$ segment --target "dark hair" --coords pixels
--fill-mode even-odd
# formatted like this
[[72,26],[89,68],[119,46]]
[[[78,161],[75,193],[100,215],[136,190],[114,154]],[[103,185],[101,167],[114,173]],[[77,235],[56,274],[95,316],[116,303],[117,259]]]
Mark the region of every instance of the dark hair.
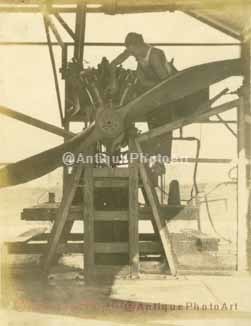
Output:
[[131,33],[128,33],[125,39],[125,44],[126,46],[131,45],[140,45],[144,44],[144,40],[142,35],[134,32],[129,32]]

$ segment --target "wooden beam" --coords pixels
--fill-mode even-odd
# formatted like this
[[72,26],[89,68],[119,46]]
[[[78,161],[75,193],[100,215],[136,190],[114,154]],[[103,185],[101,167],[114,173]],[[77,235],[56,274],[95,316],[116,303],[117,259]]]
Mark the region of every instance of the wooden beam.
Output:
[[119,179],[105,178],[100,179],[102,178],[98,179],[98,181],[96,178],[95,183],[95,187],[100,188],[110,188],[108,187],[117,188],[124,188],[128,187],[128,183],[129,183],[128,179],[123,178]]
[[247,164],[251,156],[251,126],[246,121],[246,115],[251,115],[251,41],[243,41],[241,56],[243,66],[244,78],[242,92],[240,102],[240,108],[238,111],[238,189],[237,193],[238,203],[238,220],[237,243],[237,271],[244,272],[251,269],[251,232],[250,228],[251,214],[250,209],[251,191],[249,188],[249,181],[251,178],[251,166]]
[[48,247],[43,260],[43,273],[47,273],[50,267],[55,255],[62,234],[67,221],[72,203],[76,190],[79,185],[79,181],[83,171],[83,164],[78,164],[72,174],[68,184],[57,212],[56,218],[54,223],[52,229],[48,243]]
[[[69,233],[68,236],[67,241],[72,242],[83,242],[85,238],[85,235],[82,233]],[[35,235],[29,239],[29,241],[36,242],[43,242],[48,241],[50,233],[42,233],[40,234]],[[143,234],[139,234],[139,241],[156,241],[156,235],[153,233],[141,233]],[[8,243],[10,242],[14,242],[12,241],[8,241]],[[95,222],[96,220],[96,215],[95,217]],[[16,242],[18,241],[13,241]]]
[[122,168],[116,169],[108,167],[105,167],[101,169],[99,168],[95,168],[93,171],[93,176],[96,178],[104,178],[102,177],[109,178],[127,178],[124,180],[128,179],[129,175],[129,173],[128,168]]
[[85,241],[84,254],[84,268],[85,278],[87,283],[92,281],[95,267],[95,251],[94,228],[94,194],[93,171],[93,165],[89,165],[85,167],[84,180],[83,206],[84,226]]
[[[170,236],[165,219],[161,216],[158,198],[154,188],[151,183],[151,179],[148,174],[147,167],[143,164],[139,162],[139,169],[144,188],[146,192],[149,203],[152,209],[153,216],[158,230],[158,234],[160,235],[161,242],[163,246],[164,252],[169,265],[170,271],[172,275],[176,275],[177,273],[175,262]],[[135,139],[135,147],[138,153],[143,153],[139,142]]]
[[17,120],[23,122],[27,124],[41,129],[49,132],[55,135],[57,135],[63,137],[70,138],[74,136],[75,134],[62,128],[52,125],[48,123],[32,117],[4,106],[0,106],[0,114],[4,115]]
[[[59,208],[57,204],[52,206],[45,204],[40,207],[33,207],[24,209],[21,215],[21,220],[32,221],[51,221],[55,220],[56,214]],[[197,212],[198,208],[194,206],[169,206],[160,206],[160,212],[163,218],[165,218],[167,221],[172,220],[193,220]],[[128,221],[128,210],[116,211],[103,211],[95,210],[95,220],[102,221]],[[71,206],[70,212],[68,217],[70,220],[81,221],[86,217],[83,216],[82,207],[80,206]],[[150,220],[152,217],[152,210],[147,206],[138,208],[139,220]]]
[[[138,217],[139,219],[138,212],[138,201],[139,179],[139,171],[136,162],[130,162],[129,165],[129,261],[131,273],[130,273],[132,278],[137,278],[139,273],[139,234]],[[133,150],[133,142],[130,138],[129,143],[129,148]]]
[[[182,247],[179,249],[184,251],[184,245],[185,247],[186,253],[190,253],[195,251],[193,250],[198,250],[198,243],[200,243],[200,251],[206,251],[218,252],[218,240],[214,238],[202,239],[198,242],[198,238],[192,237],[188,237],[185,239],[179,238],[179,233],[172,233],[172,237],[175,247]],[[9,254],[39,254],[43,253],[46,249],[47,245],[44,241],[42,244],[40,239],[40,242],[36,241],[31,243],[23,242],[5,242],[5,246],[7,249]],[[144,238],[150,238],[139,242],[139,249],[140,255],[160,255],[162,251],[162,247],[161,242],[154,239],[154,235],[151,234],[146,237],[146,235],[142,234]],[[128,253],[128,243],[120,242],[111,242],[105,243],[101,242],[95,244],[95,251],[99,253]],[[56,254],[82,254],[85,243],[82,241],[77,241],[71,240],[71,237],[68,238],[73,242],[61,244],[57,246]],[[44,240],[48,238],[48,234],[44,234],[46,235],[39,237]],[[83,237],[83,234],[78,234],[78,238]],[[92,271],[95,272],[97,265],[95,265],[95,270]]]

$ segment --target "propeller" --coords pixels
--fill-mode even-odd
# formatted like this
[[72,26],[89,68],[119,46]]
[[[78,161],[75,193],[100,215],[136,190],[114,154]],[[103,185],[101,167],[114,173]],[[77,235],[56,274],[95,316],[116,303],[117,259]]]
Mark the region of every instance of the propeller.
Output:
[[19,184],[27,182],[40,177],[47,174],[63,164],[62,158],[64,153],[68,152],[75,153],[84,150],[89,146],[97,141],[97,134],[95,131],[95,126],[94,124],[79,134],[75,136],[68,141],[60,145],[25,159],[12,164],[10,164],[0,169],[0,188]]
[[145,118],[147,114],[160,106],[165,105],[183,98],[198,91],[206,88],[215,83],[231,76],[239,76],[241,73],[241,64],[239,59],[219,61],[188,68],[173,75],[140,96],[116,110],[109,108],[97,110],[96,121],[82,132],[74,136],[63,144],[20,161],[6,166],[0,170],[0,188],[19,184],[33,180],[47,174],[63,164],[62,158],[65,152],[69,152],[76,154],[81,151],[83,153],[92,145],[99,141],[110,140],[116,139],[122,135],[126,128],[139,119]]
[[147,121],[147,115],[156,108],[169,104],[208,87],[213,84],[223,80],[229,77],[241,75],[241,63],[240,59],[233,59],[231,60],[217,61],[191,67],[178,72],[173,75],[135,99],[126,104],[121,109],[126,117],[128,123],[136,121]]

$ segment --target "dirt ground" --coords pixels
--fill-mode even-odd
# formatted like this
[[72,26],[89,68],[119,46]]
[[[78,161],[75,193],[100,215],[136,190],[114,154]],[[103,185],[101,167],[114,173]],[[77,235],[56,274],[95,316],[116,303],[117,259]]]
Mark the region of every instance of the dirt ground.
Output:
[[[1,325],[12,326],[48,326],[109,325],[146,325],[166,326],[199,325],[227,325],[242,326],[250,325],[251,317],[251,304],[249,299],[251,295],[251,278],[246,276],[217,277],[213,276],[180,276],[176,278],[167,276],[157,280],[150,277],[148,279],[130,280],[113,279],[110,283],[98,283],[91,286],[86,285],[78,272],[59,274],[47,280],[42,279],[38,269],[27,268],[18,276],[12,276],[7,283],[2,277],[1,290],[2,308],[0,312]],[[19,189],[15,188],[10,191],[7,189],[0,193],[1,208],[0,212],[1,224],[1,242],[6,241],[30,228],[33,223],[20,220],[20,213],[23,207],[28,207],[44,200],[46,189]],[[235,194],[233,190],[228,188],[219,190],[219,197],[227,198],[227,203],[223,201],[215,202],[210,206],[218,231],[225,237],[231,239],[233,247],[236,239],[236,227],[234,198]],[[205,264],[198,255],[197,260],[193,257],[185,257],[193,263]],[[203,228],[213,234],[207,219],[203,219]],[[205,207],[202,206],[202,211],[205,215]],[[13,256],[14,264],[18,263]],[[216,199],[218,194],[214,194]]]

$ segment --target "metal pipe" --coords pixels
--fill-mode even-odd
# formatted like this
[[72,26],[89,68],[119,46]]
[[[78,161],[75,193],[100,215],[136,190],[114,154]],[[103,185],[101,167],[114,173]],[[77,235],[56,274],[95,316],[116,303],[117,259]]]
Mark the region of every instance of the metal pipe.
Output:
[[[195,0],[175,0],[177,1],[169,0],[142,0],[138,1],[132,0],[86,0],[84,1],[89,9],[95,8],[99,8],[100,10],[109,9],[112,11],[117,12],[131,8],[134,12],[142,9],[154,11],[171,10],[213,9],[224,9],[226,5],[225,0],[205,0],[201,1]],[[15,0],[13,6],[41,5],[45,2],[42,0]],[[80,0],[54,0],[50,2],[53,5],[70,5],[77,4]],[[235,0],[228,0],[228,6],[233,8],[233,9],[239,6],[239,2]],[[10,1],[8,0],[0,0],[0,4],[10,6]]]
[[224,125],[231,133],[231,134],[235,136],[236,139],[237,137],[237,135],[234,131],[228,124],[229,123],[226,123],[222,117],[221,118],[220,114],[217,114],[216,116],[219,120],[220,121],[224,124]]
[[[204,163],[221,164],[228,164],[232,162],[232,159],[215,158],[199,158],[198,161],[200,163]],[[185,161],[187,163],[193,163],[197,160],[193,158],[186,158]]]
[[235,124],[238,122],[234,120],[222,120],[224,121],[216,120],[202,120],[204,121],[200,121],[199,123],[210,124],[221,124],[225,123],[230,124]]
[[84,46],[85,35],[86,19],[86,7],[85,3],[79,3],[77,6],[76,17],[75,34],[74,53],[74,57],[76,61],[80,64],[83,60]]
[[63,40],[60,35],[60,34],[57,29],[51,18],[48,14],[44,14],[44,19],[46,22],[47,26],[49,26],[58,42],[62,49],[65,47],[64,41]]
[[73,133],[53,125],[35,118],[29,116],[20,112],[11,109],[4,106],[0,106],[0,114],[10,117],[23,122],[27,124],[41,129],[59,136],[68,138],[72,137],[76,134]]
[[[201,112],[196,112],[189,117],[180,119],[156,128],[150,131],[144,133],[138,137],[139,142],[140,141],[146,141],[150,139],[172,130],[178,129],[183,126],[195,123],[195,122],[200,123],[200,120],[204,120],[204,119],[214,115],[231,109],[239,106],[239,100],[235,100],[228,102],[215,107],[211,109],[205,111],[205,107]],[[208,107],[208,103],[206,103],[206,108]]]
[[59,84],[57,74],[56,64],[54,56],[53,49],[51,45],[51,40],[49,28],[45,16],[43,16],[44,20],[45,32],[46,32],[47,42],[48,44],[50,57],[52,65],[54,79],[56,92],[58,105],[59,109],[60,118],[61,120],[61,124],[64,125],[64,121],[62,104],[61,100]]
[[[177,47],[181,46],[190,47],[188,46],[196,47],[211,46],[215,47],[230,46],[240,46],[240,43],[193,43],[177,42],[173,43],[163,42],[157,42],[153,43],[149,43],[153,46],[168,47]],[[20,42],[2,41],[1,43],[0,41],[0,46],[46,46],[49,44],[46,42]],[[85,46],[91,46],[100,47],[98,46],[108,47],[119,46],[124,47],[124,43],[122,42],[83,42],[84,47]],[[73,46],[76,44],[73,42],[64,42],[65,45],[69,46]],[[58,46],[59,44],[55,42],[50,43],[54,46]]]
[[[6,13],[10,14],[15,13],[13,14],[32,13],[41,13],[41,7],[39,6],[6,6],[0,5],[0,13]],[[75,7],[61,6],[52,6],[54,7],[50,7],[49,12],[50,13],[58,12],[59,13],[71,13],[75,12],[76,8]]]
[[73,31],[65,21],[60,15],[59,13],[54,13],[54,15],[59,22],[68,33],[72,38],[74,41],[75,39],[75,33]]

